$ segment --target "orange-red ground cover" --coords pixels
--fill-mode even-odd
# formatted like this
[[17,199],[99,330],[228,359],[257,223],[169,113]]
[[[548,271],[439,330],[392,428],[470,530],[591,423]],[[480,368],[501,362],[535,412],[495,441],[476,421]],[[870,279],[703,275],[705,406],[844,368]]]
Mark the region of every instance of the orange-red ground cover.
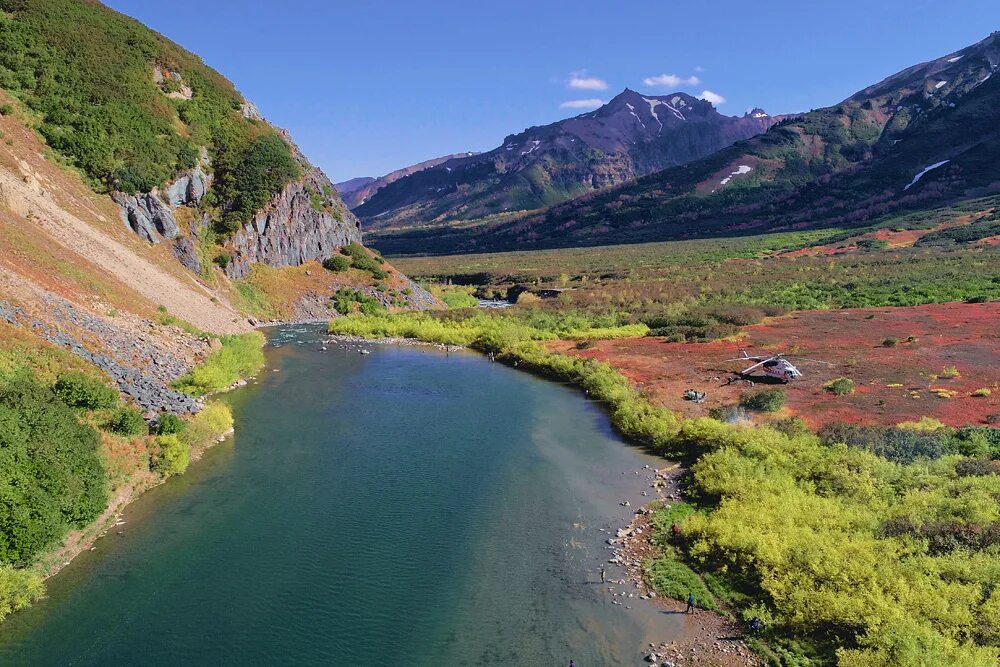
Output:
[[[577,349],[573,343],[561,341],[550,344],[554,350],[609,362],[649,394],[656,403],[690,416],[705,415],[712,406],[735,404],[750,387],[744,382],[727,386],[725,382],[749,363],[725,361],[738,356],[741,346],[753,354],[790,353],[829,362],[831,366],[804,362],[799,365],[805,376],[785,386],[789,400],[783,414],[796,414],[815,427],[831,421],[890,424],[931,416],[953,426],[984,424],[988,415],[1000,413],[1000,303],[975,304],[951,303],[914,307],[803,311],[745,328],[745,337],[737,341],[716,341],[708,343],[668,343],[664,339],[651,337],[597,342],[589,349]],[[838,377],[850,377],[857,385],[854,394],[835,397],[823,385]],[[698,405],[682,398],[686,388],[707,392],[706,402]],[[961,377],[950,379],[939,376],[948,367],[956,367]],[[973,397],[972,392],[983,387],[991,390],[991,396]],[[899,340],[894,347],[882,346],[886,338]],[[948,399],[934,391],[954,392]]]

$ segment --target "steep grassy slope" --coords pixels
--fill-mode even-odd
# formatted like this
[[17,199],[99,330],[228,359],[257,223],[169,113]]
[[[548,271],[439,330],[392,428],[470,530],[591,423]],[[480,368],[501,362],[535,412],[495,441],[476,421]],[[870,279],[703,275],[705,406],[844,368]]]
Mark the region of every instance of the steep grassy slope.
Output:
[[1000,34],[994,34],[983,41],[948,56],[910,68],[833,106],[784,120],[763,134],[737,143],[695,163],[660,172],[613,190],[581,197],[537,215],[527,214],[515,220],[457,230],[439,229],[380,236],[377,246],[387,253],[473,251],[639,241],[740,234],[808,227],[858,225],[894,209],[920,210],[940,203],[998,191],[996,169],[1000,162],[1000,82],[992,75],[1000,62]]

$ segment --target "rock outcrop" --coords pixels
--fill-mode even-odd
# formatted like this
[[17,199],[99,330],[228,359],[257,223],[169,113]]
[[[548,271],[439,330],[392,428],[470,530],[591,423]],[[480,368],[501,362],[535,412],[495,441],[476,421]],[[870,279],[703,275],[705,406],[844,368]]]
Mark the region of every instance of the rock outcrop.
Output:
[[210,165],[207,152],[203,147],[198,166],[183,173],[174,181],[161,189],[155,189],[151,192],[132,195],[120,192],[113,193],[112,197],[121,209],[122,218],[126,225],[146,241],[155,244],[164,239],[175,239],[182,233],[173,211],[182,206],[197,205],[207,193],[212,181],[212,175],[205,170]]
[[249,274],[252,264],[259,263],[277,267],[296,266],[308,261],[324,259],[336,253],[339,247],[362,240],[361,224],[337,196],[332,184],[322,171],[306,163],[308,171],[302,181],[289,184],[281,193],[275,196],[267,207],[256,214],[251,222],[235,233],[226,246],[231,250],[231,260],[224,270],[230,278],[239,279]]

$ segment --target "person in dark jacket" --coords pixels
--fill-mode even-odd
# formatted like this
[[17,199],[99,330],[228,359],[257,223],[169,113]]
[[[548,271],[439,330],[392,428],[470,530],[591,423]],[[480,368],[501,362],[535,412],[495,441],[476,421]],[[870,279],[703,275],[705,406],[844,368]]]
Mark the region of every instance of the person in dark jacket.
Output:
[[694,613],[696,599],[693,593],[689,593],[687,600],[687,607],[684,613]]

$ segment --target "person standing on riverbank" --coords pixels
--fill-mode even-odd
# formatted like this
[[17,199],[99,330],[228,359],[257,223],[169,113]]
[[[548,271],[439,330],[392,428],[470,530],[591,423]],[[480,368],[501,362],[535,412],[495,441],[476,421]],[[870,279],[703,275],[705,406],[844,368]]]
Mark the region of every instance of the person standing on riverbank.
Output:
[[690,613],[694,613],[695,605],[696,600],[692,592],[688,594],[687,601],[687,607],[685,611],[686,614]]
[[602,566],[600,570],[601,583],[603,584],[606,583],[606,572],[605,567]]

